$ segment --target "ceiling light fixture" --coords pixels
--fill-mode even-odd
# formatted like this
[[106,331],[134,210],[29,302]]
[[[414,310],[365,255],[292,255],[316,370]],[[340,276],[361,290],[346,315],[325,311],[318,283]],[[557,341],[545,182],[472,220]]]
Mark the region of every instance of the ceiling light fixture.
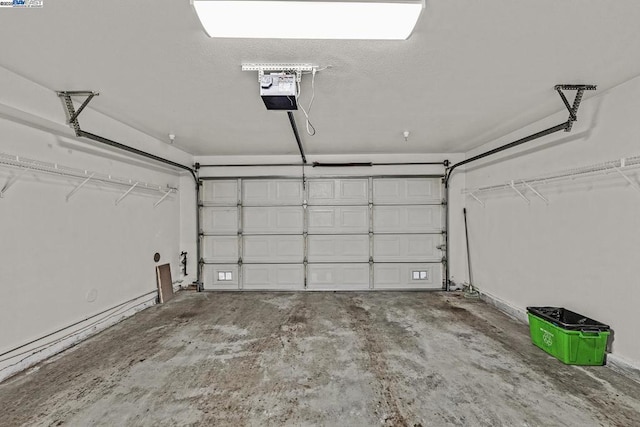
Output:
[[424,0],[329,0],[325,1],[305,0],[300,1],[292,0],[272,1],[268,0],[190,0],[207,34],[211,37],[234,38],[316,39],[363,39],[386,40],[405,40],[410,36],[424,7]]

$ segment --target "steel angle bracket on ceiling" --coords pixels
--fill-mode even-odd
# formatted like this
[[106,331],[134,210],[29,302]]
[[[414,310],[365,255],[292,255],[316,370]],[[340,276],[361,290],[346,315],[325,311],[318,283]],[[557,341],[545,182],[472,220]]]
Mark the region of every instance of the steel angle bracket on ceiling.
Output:
[[[94,97],[99,95],[99,92],[87,91],[58,91],[57,94],[64,102],[65,110],[67,114],[67,123],[71,125],[77,136],[81,136],[82,131],[78,122],[78,117],[80,114]],[[72,99],[75,96],[86,96],[85,99],[76,111]]]
[[[596,90],[596,85],[582,85],[560,84],[554,87],[560,96],[570,115],[566,126],[565,132],[570,132],[574,123],[577,119],[577,112],[581,102],[585,90]],[[575,89],[576,93],[573,104],[570,104],[563,91],[567,91]]]
[[258,71],[258,81],[260,82],[265,71],[272,71],[289,73],[296,75],[296,79],[299,83],[303,72],[312,72],[315,66],[309,63],[247,63],[241,65],[242,71]]

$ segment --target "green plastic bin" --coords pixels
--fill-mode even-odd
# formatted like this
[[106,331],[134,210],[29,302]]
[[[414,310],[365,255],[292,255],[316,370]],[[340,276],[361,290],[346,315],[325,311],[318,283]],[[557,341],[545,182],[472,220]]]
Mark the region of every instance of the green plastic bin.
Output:
[[558,307],[527,307],[531,337],[533,344],[555,357],[566,364],[575,365],[604,365],[605,355],[608,338],[610,334],[609,326],[566,309]]

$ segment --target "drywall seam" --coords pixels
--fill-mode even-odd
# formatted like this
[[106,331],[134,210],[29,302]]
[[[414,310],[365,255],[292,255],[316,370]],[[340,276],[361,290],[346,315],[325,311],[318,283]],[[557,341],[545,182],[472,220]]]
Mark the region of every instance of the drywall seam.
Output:
[[[639,383],[640,383],[640,366],[635,365],[633,362],[611,353],[606,353],[606,366],[615,371]],[[488,293],[480,291],[480,296],[483,301],[495,307],[502,312],[515,319],[523,323],[528,324],[528,317],[526,311],[521,308],[512,305]]]
[[[107,319],[96,324],[89,329],[85,329],[87,325],[95,321],[95,319],[89,319],[85,322],[75,325],[80,332],[73,334],[51,346],[25,357],[21,360],[0,369],[0,382],[45,360],[75,345],[137,313],[156,304],[157,295],[151,295],[147,293],[130,302],[135,305],[118,315]],[[120,307],[116,305],[111,310],[116,310]],[[20,355],[15,358],[19,359]]]

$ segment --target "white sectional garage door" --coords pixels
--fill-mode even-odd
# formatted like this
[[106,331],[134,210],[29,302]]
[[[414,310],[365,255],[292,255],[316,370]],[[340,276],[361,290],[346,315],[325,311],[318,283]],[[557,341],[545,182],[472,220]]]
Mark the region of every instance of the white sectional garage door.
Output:
[[304,185],[302,179],[222,179],[206,180],[203,185],[201,216],[202,273],[204,290],[361,290],[420,289],[441,289],[443,282],[443,212],[441,179],[431,177],[355,177],[351,178],[309,178]]

